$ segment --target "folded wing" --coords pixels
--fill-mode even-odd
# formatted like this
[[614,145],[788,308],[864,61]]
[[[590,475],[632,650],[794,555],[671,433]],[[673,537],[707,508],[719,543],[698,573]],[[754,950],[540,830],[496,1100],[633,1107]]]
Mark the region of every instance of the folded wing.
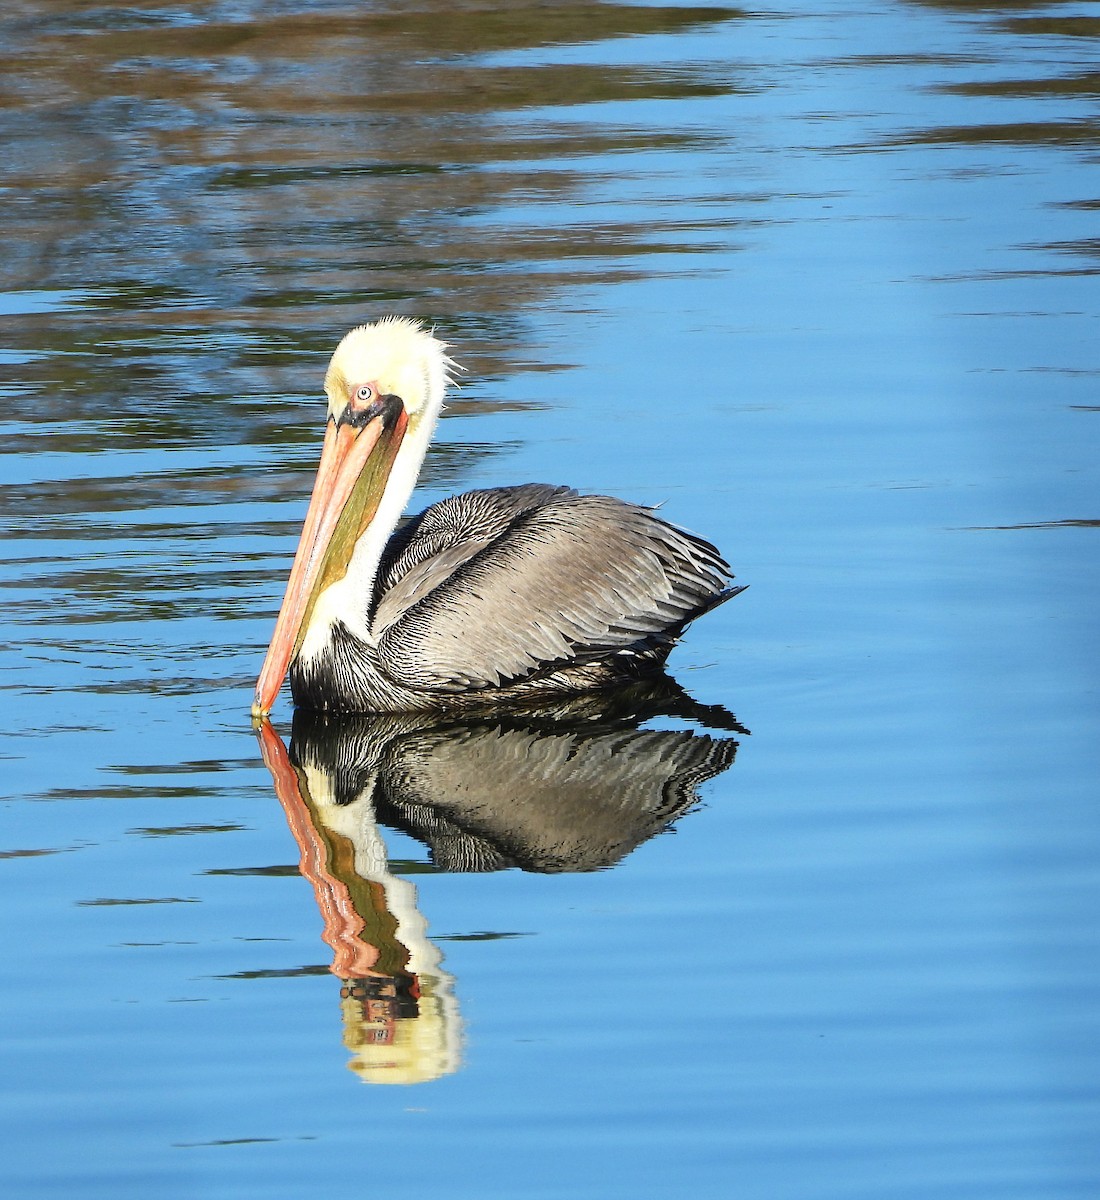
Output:
[[379,572],[371,624],[381,662],[392,677],[415,687],[454,692],[496,686],[550,672],[566,663],[581,664],[672,643],[689,621],[742,589],[729,587],[730,569],[712,545],[661,520],[651,510],[608,497],[580,495],[568,488],[534,484],[468,493],[443,501],[413,519],[390,543]]

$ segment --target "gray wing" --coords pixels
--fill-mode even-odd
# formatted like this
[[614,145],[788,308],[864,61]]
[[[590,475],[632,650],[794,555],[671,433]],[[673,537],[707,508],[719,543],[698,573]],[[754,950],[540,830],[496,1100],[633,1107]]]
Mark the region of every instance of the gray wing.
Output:
[[650,510],[609,497],[579,495],[570,489],[537,484],[462,494],[429,508],[396,536],[381,566],[372,626],[381,659],[393,677],[421,688],[445,691],[497,686],[566,664],[590,662],[650,640],[673,640],[691,619],[728,597],[729,568],[712,545],[661,521]]

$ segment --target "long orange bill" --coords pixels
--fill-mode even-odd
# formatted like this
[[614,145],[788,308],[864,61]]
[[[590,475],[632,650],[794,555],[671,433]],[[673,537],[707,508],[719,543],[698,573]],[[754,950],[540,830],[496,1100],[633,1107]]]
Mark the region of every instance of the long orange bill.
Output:
[[309,805],[309,796],[302,777],[292,764],[283,742],[267,720],[262,720],[257,729],[263,759],[272,776],[276,795],[283,808],[291,831],[300,849],[299,871],[311,883],[324,923],[323,938],[334,951],[333,973],[346,980],[379,973],[374,969],[381,952],[362,936],[367,924],[356,908],[351,888],[334,873],[330,861],[330,850]]
[[388,429],[381,413],[357,428],[353,423],[339,423],[330,417],[326,430],[319,466],[304,525],[275,629],[257,682],[252,710],[253,719],[263,718],[271,710],[294,655],[299,649],[319,594],[345,574],[355,545],[377,511],[392,466],[407,426],[407,415],[403,409]]

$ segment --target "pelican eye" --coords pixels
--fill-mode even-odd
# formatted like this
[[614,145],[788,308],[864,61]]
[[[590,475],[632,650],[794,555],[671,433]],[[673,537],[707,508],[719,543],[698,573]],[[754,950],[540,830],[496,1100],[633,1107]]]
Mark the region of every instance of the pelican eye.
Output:
[[362,403],[369,403],[374,397],[373,389],[369,386],[364,385],[358,388],[355,393],[355,401]]

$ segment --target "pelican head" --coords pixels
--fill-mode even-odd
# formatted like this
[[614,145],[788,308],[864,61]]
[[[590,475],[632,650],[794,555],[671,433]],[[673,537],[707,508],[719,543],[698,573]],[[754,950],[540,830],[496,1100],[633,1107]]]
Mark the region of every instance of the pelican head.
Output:
[[348,603],[357,598],[359,616],[366,612],[371,581],[382,549],[412,491],[440,409],[453,363],[446,357],[447,346],[413,319],[389,317],[351,330],[336,347],[325,376],[328,417],[317,476],[280,613],[256,687],[252,716],[261,719],[270,711],[291,662],[315,624],[327,627],[337,614],[355,620]]
[[348,407],[360,410],[376,398],[388,395],[399,397],[411,422],[427,414],[434,418],[439,409],[452,364],[446,355],[447,346],[413,319],[395,316],[355,328],[346,334],[335,350],[326,373],[324,385],[328,400],[330,418],[338,423]]

